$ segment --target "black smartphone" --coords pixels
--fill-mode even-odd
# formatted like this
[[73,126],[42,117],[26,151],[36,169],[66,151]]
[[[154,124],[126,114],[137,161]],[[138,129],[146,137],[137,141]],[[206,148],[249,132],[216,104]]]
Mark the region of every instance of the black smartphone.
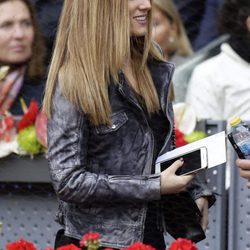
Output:
[[231,133],[230,133],[227,135],[228,139],[233,147],[237,154],[240,159],[246,159],[243,153],[235,142]]
[[193,150],[181,155],[179,155],[173,158],[171,158],[165,161],[160,162],[160,167],[162,172],[164,170],[167,168],[180,158],[183,158],[184,162],[182,167],[181,167],[176,171],[176,175],[186,175],[194,173],[203,169],[207,168],[208,164],[207,153],[207,151],[206,147],[201,147],[201,148]]

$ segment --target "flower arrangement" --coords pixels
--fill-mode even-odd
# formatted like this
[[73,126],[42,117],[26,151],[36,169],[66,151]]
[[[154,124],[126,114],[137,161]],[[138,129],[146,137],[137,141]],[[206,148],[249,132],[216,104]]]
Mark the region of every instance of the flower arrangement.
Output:
[[169,249],[170,250],[199,250],[195,244],[196,243],[194,243],[190,240],[185,239],[181,238],[178,238],[177,240],[172,243]]
[[36,250],[36,249],[33,243],[27,241],[23,239],[21,239],[17,241],[12,243],[8,243],[6,246],[6,250]]
[[41,153],[46,151],[47,145],[46,134],[47,126],[47,120],[45,114],[41,111],[39,111],[39,106],[37,101],[32,100],[28,108],[21,98],[21,105],[24,113],[22,117],[18,118],[13,116],[7,111],[0,119],[0,158],[8,155],[14,153],[21,155],[29,155],[32,157],[37,154]]
[[[80,241],[80,245],[81,249],[73,244],[66,245],[58,248],[55,250],[80,250],[83,248],[87,250],[96,250],[100,248],[100,237],[99,233],[94,232],[90,232],[86,234],[85,234]],[[179,238],[173,242],[170,246],[168,250],[199,250],[195,244],[190,240],[185,239],[181,238]],[[33,243],[27,241],[23,239],[22,239],[15,242],[9,243],[6,245],[6,250],[37,250]],[[129,248],[121,249],[122,250],[156,250],[155,248],[150,245],[147,245],[140,242],[135,242],[135,243],[128,247]],[[48,247],[50,248],[43,249],[46,250],[53,250],[53,248]],[[106,248],[103,250],[114,250],[111,248]]]
[[178,103],[174,105],[174,106],[175,130],[176,147],[180,147],[193,142],[204,138],[207,136],[205,132],[204,131],[196,130],[195,129],[197,121],[196,115],[192,109],[188,104],[184,103]]

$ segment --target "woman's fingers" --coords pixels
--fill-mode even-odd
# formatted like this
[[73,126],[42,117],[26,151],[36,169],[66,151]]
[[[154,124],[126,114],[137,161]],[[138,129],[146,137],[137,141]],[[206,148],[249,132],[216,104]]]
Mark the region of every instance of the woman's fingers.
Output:
[[182,158],[180,158],[180,159],[176,161],[168,168],[169,172],[176,174],[175,173],[180,167],[182,167],[184,162]]
[[246,159],[237,159],[236,162],[236,164],[239,168],[239,172],[240,176],[248,180],[247,184],[247,188],[250,189],[250,160]]
[[240,169],[245,170],[249,170],[250,172],[250,160],[244,159],[238,159],[236,160],[236,164]]
[[246,179],[250,179],[250,171],[248,170],[244,170],[240,169],[239,174],[240,172],[240,176],[246,178]]
[[176,172],[183,164],[183,160],[177,160],[168,168],[161,173],[161,193],[164,194],[178,193],[179,192],[184,191],[187,185],[194,177],[194,175],[178,176],[177,177]]
[[[182,158],[181,159],[174,162],[169,168],[170,172],[171,171],[174,175],[178,169],[182,167],[184,162]],[[191,174],[190,175],[176,176],[179,177],[182,179],[183,185],[184,186],[185,186],[193,179],[195,175]]]

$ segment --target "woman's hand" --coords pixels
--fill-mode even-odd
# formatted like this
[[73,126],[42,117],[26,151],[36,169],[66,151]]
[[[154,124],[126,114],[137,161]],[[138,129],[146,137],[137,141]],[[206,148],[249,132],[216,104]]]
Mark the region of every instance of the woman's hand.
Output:
[[208,199],[207,201],[206,197],[201,197],[199,198],[195,201],[197,205],[201,212],[202,216],[200,224],[204,231],[207,229],[208,223]]
[[189,182],[194,178],[194,175],[179,176],[175,174],[178,169],[183,165],[183,160],[177,160],[169,167],[161,173],[161,194],[169,194],[178,193],[184,190]]
[[240,171],[240,176],[247,179],[248,180],[247,185],[247,186],[250,190],[250,160],[242,159],[237,159],[236,161],[236,165],[239,167]]

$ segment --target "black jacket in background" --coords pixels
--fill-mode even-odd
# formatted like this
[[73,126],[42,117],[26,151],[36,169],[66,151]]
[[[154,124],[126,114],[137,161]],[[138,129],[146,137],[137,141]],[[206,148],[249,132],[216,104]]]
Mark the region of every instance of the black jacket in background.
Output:
[[199,32],[200,26],[201,21],[203,17],[205,9],[206,0],[174,0],[174,2],[180,14],[185,28],[189,39],[192,45],[193,45],[194,42]]
[[40,79],[42,78],[36,79],[31,79],[27,76],[25,76],[24,79],[23,84],[21,88],[19,93],[16,98],[10,109],[11,114],[16,115],[14,116],[19,116],[23,115],[23,111],[20,103],[20,99],[23,98],[28,107],[32,99],[34,99],[38,102],[40,107],[42,102],[44,91],[45,83],[45,79]]
[[51,57],[55,36],[57,31],[57,27],[61,11],[63,4],[63,0],[31,0],[31,1],[34,5],[36,10],[39,24],[42,32],[45,39],[48,52],[47,61],[49,63]]

